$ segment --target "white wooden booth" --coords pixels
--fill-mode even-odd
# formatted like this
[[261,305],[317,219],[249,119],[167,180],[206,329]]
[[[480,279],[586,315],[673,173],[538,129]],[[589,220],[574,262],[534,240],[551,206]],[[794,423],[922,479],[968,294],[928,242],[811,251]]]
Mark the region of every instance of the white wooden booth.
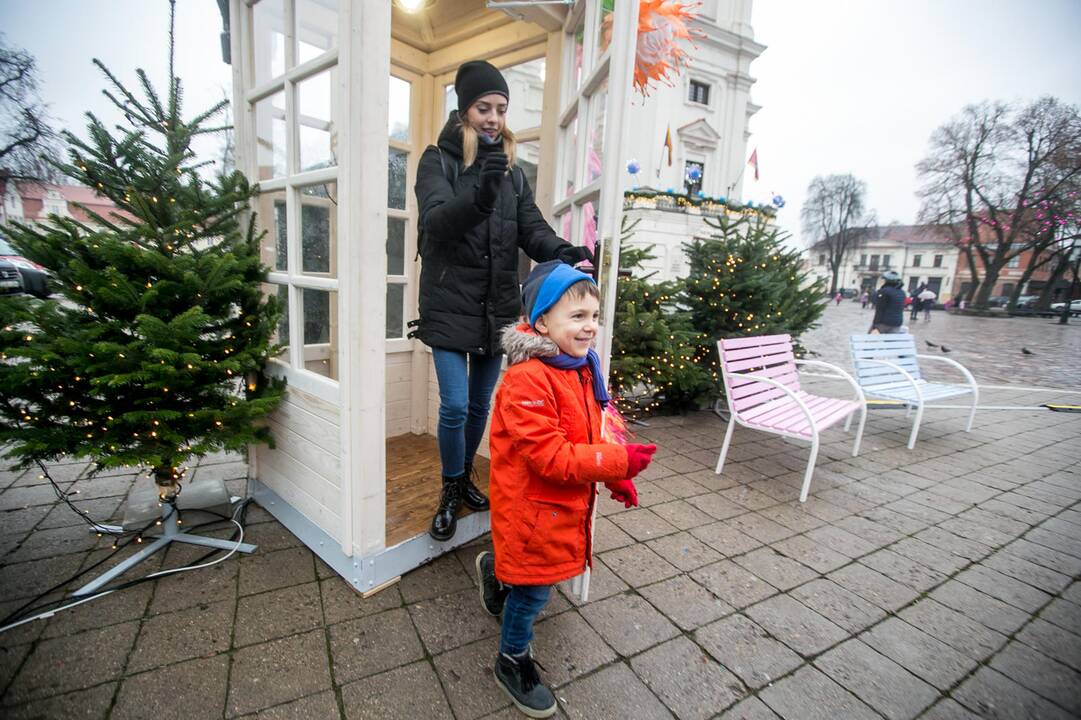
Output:
[[504,70],[512,89],[508,124],[519,135],[521,161],[535,186],[538,204],[560,234],[579,245],[594,222],[602,245],[602,357],[610,355],[611,339],[606,330],[614,309],[616,268],[609,260],[618,249],[622,200],[620,182],[638,9],[634,0],[618,0],[612,13],[597,0],[493,9],[476,0],[230,0],[230,21],[238,166],[261,188],[254,208],[265,235],[261,254],[270,271],[266,291],[281,298],[288,309],[278,331],[286,350],[271,362],[270,372],[288,378],[287,398],[270,419],[277,447],[253,447],[250,458],[255,498],[360,592],[371,592],[436,556],[489,530],[487,512],[462,516],[455,538],[443,544],[431,540],[426,528],[439,498],[439,463],[434,437],[438,396],[428,348],[407,337],[406,323],[416,316],[420,262],[415,261],[417,210],[413,189],[416,164],[426,145],[433,143],[453,106],[453,78],[460,62],[485,58]]

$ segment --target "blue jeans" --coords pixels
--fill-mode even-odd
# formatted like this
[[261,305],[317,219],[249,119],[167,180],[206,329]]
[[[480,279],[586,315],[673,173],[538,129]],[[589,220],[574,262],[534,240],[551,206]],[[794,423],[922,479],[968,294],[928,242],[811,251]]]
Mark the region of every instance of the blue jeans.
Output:
[[492,393],[500,372],[502,356],[487,356],[437,348],[432,348],[440,395],[439,419],[437,435],[443,476],[456,477],[463,475],[465,462],[471,462],[482,438],[487,421]]
[[551,586],[545,585],[536,586],[516,585],[511,587],[504,606],[501,631],[500,652],[510,655],[520,655],[528,650],[533,634],[534,621],[548,601]]

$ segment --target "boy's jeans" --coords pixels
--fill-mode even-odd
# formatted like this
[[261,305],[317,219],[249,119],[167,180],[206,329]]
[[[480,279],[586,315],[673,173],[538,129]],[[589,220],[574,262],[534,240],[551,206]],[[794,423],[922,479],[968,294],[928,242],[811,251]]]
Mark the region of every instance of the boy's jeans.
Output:
[[549,585],[532,586],[524,585],[516,585],[511,587],[504,606],[501,633],[500,652],[516,657],[526,652],[533,637],[533,626],[536,618],[547,603],[551,589]]
[[482,438],[487,420],[492,392],[499,376],[502,356],[489,357],[477,354],[469,354],[462,352],[437,348],[433,348],[432,353],[437,376],[440,396],[439,419],[437,435],[443,476],[458,477],[464,472],[464,461],[472,459]]

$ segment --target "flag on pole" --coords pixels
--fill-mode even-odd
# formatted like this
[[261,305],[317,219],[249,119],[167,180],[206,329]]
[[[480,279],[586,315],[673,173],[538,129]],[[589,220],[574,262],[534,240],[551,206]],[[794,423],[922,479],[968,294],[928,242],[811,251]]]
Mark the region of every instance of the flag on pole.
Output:
[[756,181],[759,180],[759,168],[757,154],[757,149],[755,148],[752,153],[747,163],[754,168],[754,177]]
[[672,166],[672,151],[673,147],[672,142],[670,128],[670,122],[666,131],[665,141],[664,139],[663,147],[667,149],[668,155],[668,166]]

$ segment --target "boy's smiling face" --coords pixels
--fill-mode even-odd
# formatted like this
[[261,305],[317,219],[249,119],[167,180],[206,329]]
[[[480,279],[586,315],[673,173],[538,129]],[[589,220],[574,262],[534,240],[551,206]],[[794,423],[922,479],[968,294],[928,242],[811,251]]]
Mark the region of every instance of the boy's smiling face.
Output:
[[557,303],[537,319],[535,327],[539,334],[553,340],[562,352],[574,357],[585,357],[592,345],[597,333],[599,316],[599,300],[588,293],[576,298],[573,293],[568,292],[563,295]]

